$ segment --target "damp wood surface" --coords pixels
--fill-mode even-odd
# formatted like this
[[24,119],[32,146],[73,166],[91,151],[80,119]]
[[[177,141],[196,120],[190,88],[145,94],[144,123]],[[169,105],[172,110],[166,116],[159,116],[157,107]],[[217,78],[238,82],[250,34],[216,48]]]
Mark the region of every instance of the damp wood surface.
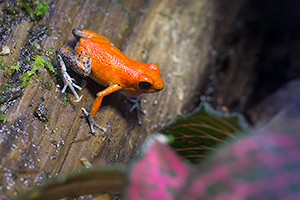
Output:
[[[93,164],[128,163],[137,153],[141,145],[148,136],[156,132],[164,125],[175,119],[178,115],[193,110],[200,101],[201,88],[204,88],[207,73],[217,57],[215,52],[219,52],[237,17],[244,5],[244,1],[192,0],[175,1],[171,0],[153,0],[95,1],[59,0],[50,3],[51,9],[38,23],[47,27],[47,35],[44,39],[41,46],[45,51],[51,46],[54,50],[62,46],[72,51],[76,42],[70,30],[78,27],[95,31],[105,36],[129,57],[142,62],[152,62],[159,65],[162,77],[165,83],[165,87],[161,92],[141,95],[141,107],[148,112],[142,116],[143,125],[138,125],[136,111],[129,112],[130,105],[124,96],[118,92],[105,97],[95,119],[98,124],[107,128],[108,132],[104,136],[99,129],[97,135],[90,135],[90,129],[82,114],[81,107],[87,108],[88,112],[97,92],[105,88],[86,78],[86,87],[78,93],[84,97],[78,103],[70,101],[63,107],[61,88],[50,74],[41,67],[39,71],[39,76],[32,79],[30,84],[24,89],[22,95],[11,104],[7,113],[8,118],[5,125],[1,125],[0,164],[4,172],[14,174],[6,177],[5,173],[0,174],[1,182],[7,194],[14,195],[19,191],[55,174],[69,172],[84,166],[79,159],[84,158]],[[11,54],[2,58],[9,64],[14,64],[19,58],[20,50],[28,40],[29,34],[28,30],[33,26],[33,22],[23,21],[13,27],[13,30],[4,44],[14,49]],[[50,116],[48,122],[43,123],[33,116],[34,109],[41,103],[48,109]],[[47,88],[42,85],[48,81],[52,81],[51,87]],[[71,99],[75,99],[68,89],[68,95]],[[245,86],[241,85],[237,91],[243,90]],[[2,79],[2,83],[8,80]]]

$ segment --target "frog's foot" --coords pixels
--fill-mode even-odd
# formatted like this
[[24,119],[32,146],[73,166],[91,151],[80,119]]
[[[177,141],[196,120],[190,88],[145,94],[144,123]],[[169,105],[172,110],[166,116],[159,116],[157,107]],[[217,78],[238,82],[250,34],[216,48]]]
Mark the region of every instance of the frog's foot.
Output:
[[138,124],[141,125],[142,123],[142,121],[140,113],[145,113],[143,112],[142,112],[140,104],[140,99],[139,97],[135,98],[125,97],[133,104],[129,111],[132,112],[135,108],[137,112]]
[[95,127],[102,130],[104,134],[105,133],[107,132],[106,128],[103,127],[99,125],[95,122],[94,117],[89,114],[84,108],[81,108],[86,118],[91,129],[92,134],[95,135],[97,133],[94,129],[94,127]]
[[75,102],[79,102],[81,100],[82,96],[80,96],[80,98],[75,89],[76,88],[80,90],[82,90],[82,88],[74,83],[74,79],[70,77],[70,76],[67,72],[66,66],[61,56],[58,53],[57,57],[60,65],[62,80],[63,78],[64,86],[62,90],[62,93],[66,93],[65,92],[68,86],[70,88],[76,99]]

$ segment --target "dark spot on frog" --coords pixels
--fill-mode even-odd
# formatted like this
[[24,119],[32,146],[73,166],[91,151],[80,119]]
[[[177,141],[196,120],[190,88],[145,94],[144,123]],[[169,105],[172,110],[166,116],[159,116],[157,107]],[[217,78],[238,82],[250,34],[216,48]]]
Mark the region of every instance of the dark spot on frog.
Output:
[[34,116],[38,118],[41,122],[47,122],[50,117],[49,113],[45,106],[43,104],[39,104],[35,109],[33,115],[34,113]]

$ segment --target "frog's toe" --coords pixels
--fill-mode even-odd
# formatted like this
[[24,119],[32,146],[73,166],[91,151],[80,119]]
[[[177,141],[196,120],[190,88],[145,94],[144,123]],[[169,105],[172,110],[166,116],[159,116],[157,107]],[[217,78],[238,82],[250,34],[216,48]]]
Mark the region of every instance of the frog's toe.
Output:
[[74,95],[76,99],[75,101],[74,99],[74,102],[78,102],[82,99],[82,95],[80,98],[75,89],[76,88],[80,90],[82,90],[82,88],[74,83],[72,80],[72,78],[68,75],[70,74],[65,73],[63,76],[64,88],[63,86],[62,93],[66,93],[65,92],[68,86]]
[[82,90],[82,87],[79,86],[72,82],[73,87],[77,88],[78,90]]
[[65,93],[66,90],[68,85],[64,85],[63,90],[62,88],[62,93]]
[[106,128],[105,128],[101,126],[96,123],[94,117],[89,114],[83,107],[82,110],[86,118],[91,129],[92,134],[94,135],[98,132],[96,131],[95,131],[94,127],[98,128],[98,129],[102,130],[103,133],[106,133],[107,132]]
[[82,94],[80,97],[72,101],[77,103],[80,102],[83,96]]
[[127,97],[128,100],[133,104],[129,110],[131,112],[136,109],[137,111],[138,124],[141,125],[142,123],[141,114],[140,116],[141,111],[143,113],[141,109],[140,103],[140,99],[139,97],[135,98],[131,98]]
[[82,90],[82,87],[81,87],[73,82],[75,82],[75,79],[74,78],[70,78],[70,82],[69,80],[70,84],[71,84],[76,88],[80,90]]
[[66,85],[69,86],[69,87],[74,95],[76,99],[76,100],[73,101],[78,102],[81,100],[82,96],[80,98],[73,86],[73,84],[68,85],[70,84]]

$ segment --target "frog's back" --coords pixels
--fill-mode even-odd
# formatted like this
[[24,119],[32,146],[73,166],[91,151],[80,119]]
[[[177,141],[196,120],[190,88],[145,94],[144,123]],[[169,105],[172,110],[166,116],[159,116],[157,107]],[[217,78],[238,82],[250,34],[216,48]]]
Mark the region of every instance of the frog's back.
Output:
[[139,71],[137,66],[144,64],[133,60],[129,58],[125,55],[116,47],[108,43],[104,43],[100,41],[96,38],[92,38],[88,39],[80,38],[80,44],[87,50],[92,61],[92,68],[91,77],[96,81],[103,85],[109,85],[115,83],[120,83],[122,86],[122,83],[128,81],[127,77],[129,76],[133,77]]

